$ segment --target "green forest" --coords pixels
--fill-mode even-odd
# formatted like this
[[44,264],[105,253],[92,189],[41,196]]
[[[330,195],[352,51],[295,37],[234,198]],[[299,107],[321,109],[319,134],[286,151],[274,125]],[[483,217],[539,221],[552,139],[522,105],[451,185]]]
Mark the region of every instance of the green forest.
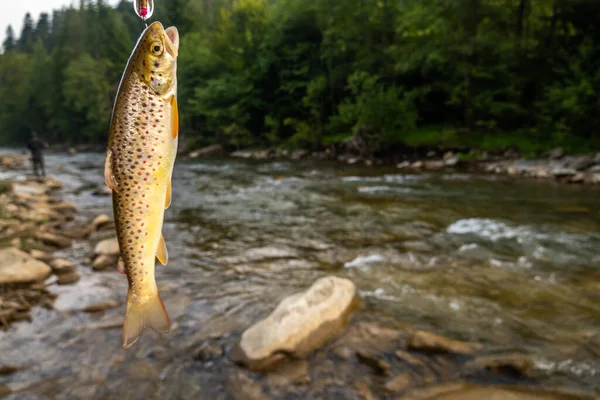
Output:
[[[524,152],[539,152],[558,145],[572,152],[600,149],[600,2],[596,0],[157,0],[153,20],[178,27],[181,37],[178,70],[181,137],[189,149],[217,143],[229,148],[264,147],[316,150],[339,144],[358,134],[368,151],[375,154],[409,146],[472,146],[490,149],[515,146]],[[22,144],[33,129],[52,145],[106,143],[112,104],[123,69],[144,25],[135,14],[131,2],[122,0],[115,8],[102,1],[82,0],[79,6],[33,16],[27,13],[21,33],[8,26],[0,60],[0,143]]]

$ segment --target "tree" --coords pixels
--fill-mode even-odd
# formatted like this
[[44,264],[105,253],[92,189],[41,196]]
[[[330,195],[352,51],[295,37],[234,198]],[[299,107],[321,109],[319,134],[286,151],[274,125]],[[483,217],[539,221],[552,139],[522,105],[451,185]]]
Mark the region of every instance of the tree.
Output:
[[22,30],[19,38],[17,42],[17,46],[19,51],[26,52],[31,52],[34,41],[35,30],[34,29],[34,24],[30,13],[27,13],[24,18]]
[[6,30],[5,33],[5,38],[2,45],[3,49],[4,52],[8,52],[14,50],[16,45],[15,40],[14,32],[12,27],[13,26],[9,25]]

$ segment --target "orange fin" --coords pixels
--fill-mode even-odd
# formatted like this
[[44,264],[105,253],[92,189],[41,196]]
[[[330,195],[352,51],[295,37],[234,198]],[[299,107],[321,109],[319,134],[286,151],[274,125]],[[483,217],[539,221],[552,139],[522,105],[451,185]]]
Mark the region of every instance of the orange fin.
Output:
[[167,265],[168,261],[168,252],[167,250],[165,241],[163,236],[161,235],[156,252],[156,256],[159,261],[163,266]]
[[169,180],[167,187],[166,193],[165,208],[166,209],[168,209],[170,207],[171,203],[171,196],[172,190],[171,180]]
[[177,100],[175,95],[173,95],[170,100],[171,104],[171,116],[172,134],[172,138],[175,139],[178,137],[179,123],[178,107]]
[[117,192],[117,182],[113,174],[112,169],[112,151],[108,148],[106,154],[105,158],[104,171],[105,184],[113,191]]
[[126,312],[122,335],[122,343],[124,350],[133,345],[139,338],[147,325],[158,333],[170,333],[170,322],[166,311],[158,293],[158,292],[145,303],[139,303],[134,300],[130,290],[127,296],[127,303]]
[[121,274],[125,274],[125,268],[124,261],[121,256],[120,258],[119,256],[118,262],[116,267],[117,271]]

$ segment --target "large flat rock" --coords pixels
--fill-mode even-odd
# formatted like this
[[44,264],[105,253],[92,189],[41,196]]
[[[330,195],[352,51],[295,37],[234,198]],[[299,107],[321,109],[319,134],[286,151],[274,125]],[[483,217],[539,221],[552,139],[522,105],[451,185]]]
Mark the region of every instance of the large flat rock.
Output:
[[0,284],[29,283],[43,280],[50,275],[52,270],[50,266],[26,253],[15,248],[0,249]]
[[243,334],[233,353],[233,360],[253,369],[259,370],[268,368],[285,358],[284,353],[296,358],[302,358],[338,334],[345,325],[351,312],[356,304],[356,286],[351,280],[331,276],[319,279],[306,291],[292,295],[284,299],[269,316],[250,327]]

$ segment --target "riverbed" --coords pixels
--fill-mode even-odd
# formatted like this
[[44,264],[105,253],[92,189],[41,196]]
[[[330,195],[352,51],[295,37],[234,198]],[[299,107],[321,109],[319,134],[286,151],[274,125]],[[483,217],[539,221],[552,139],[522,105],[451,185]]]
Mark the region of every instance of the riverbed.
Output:
[[[160,336],[149,331],[127,352],[119,347],[127,280],[115,271],[94,273],[85,263],[95,243],[82,240],[58,255],[79,263],[80,282],[51,289],[58,294],[54,310],[34,309],[32,323],[20,323],[0,334],[0,361],[25,368],[0,380],[14,392],[8,399],[83,398],[153,398],[229,399],[230,371],[235,367],[227,358],[232,346],[243,330],[270,312],[283,297],[304,289],[322,275],[338,275],[356,282],[363,304],[355,319],[425,330],[464,341],[477,342],[495,351],[523,353],[534,359],[538,384],[600,393],[600,213],[598,188],[567,186],[549,182],[523,181],[501,176],[450,171],[414,174],[387,168],[342,165],[335,163],[234,160],[230,159],[188,160],[179,158],[174,171],[172,205],[165,213],[164,234],[170,257],[168,266],[157,265],[157,281],[173,325],[172,334]],[[49,154],[46,161],[48,173],[64,183],[63,199],[77,204],[80,221],[89,221],[99,214],[112,215],[110,197],[92,194],[103,181],[103,153],[84,153],[73,156]],[[207,339],[221,339],[223,354],[219,359],[201,363],[193,356]],[[121,306],[96,315],[76,312],[87,305],[111,300],[122,301]],[[278,395],[273,398],[337,398],[318,395],[307,389]],[[15,178],[19,172],[2,172],[0,178]]]

